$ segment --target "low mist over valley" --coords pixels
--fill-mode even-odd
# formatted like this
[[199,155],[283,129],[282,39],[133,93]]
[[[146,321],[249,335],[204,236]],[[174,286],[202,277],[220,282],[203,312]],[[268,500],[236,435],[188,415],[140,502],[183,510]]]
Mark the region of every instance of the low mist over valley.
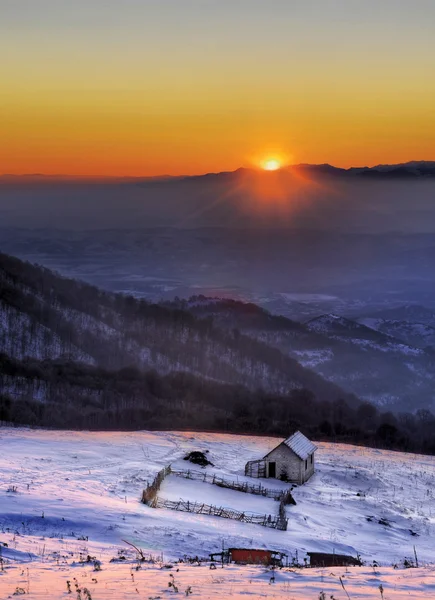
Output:
[[[349,396],[372,404],[382,411],[407,412],[434,408],[435,346],[435,283],[431,273],[435,258],[434,164],[421,162],[364,169],[336,169],[327,165],[302,165],[270,172],[249,169],[195,177],[110,180],[89,182],[32,176],[27,178],[3,177],[0,184],[1,227],[0,244],[5,252],[106,290],[108,294],[55,276],[4,257],[4,281],[22,296],[12,310],[7,292],[3,288],[3,349],[12,360],[68,358],[74,361],[113,370],[131,367],[142,370],[154,369],[165,377],[179,370],[219,384],[241,385],[273,394],[286,394],[293,389],[307,389],[323,401]],[[59,308],[48,303],[48,321],[34,321],[41,292],[38,283],[31,293],[31,317],[17,314],[30,310],[27,283],[19,279],[25,275],[33,281],[47,277],[54,289],[71,286],[71,291],[64,290]],[[92,297],[85,308],[71,304],[77,285]],[[18,279],[9,280],[11,264]],[[413,199],[411,218],[409,198]]]

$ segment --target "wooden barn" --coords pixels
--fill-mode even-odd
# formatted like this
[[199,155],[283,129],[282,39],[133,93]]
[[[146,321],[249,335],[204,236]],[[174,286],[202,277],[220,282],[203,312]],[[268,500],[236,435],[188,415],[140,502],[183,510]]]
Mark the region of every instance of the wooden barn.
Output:
[[216,562],[242,564],[256,564],[278,566],[284,566],[284,561],[287,560],[287,555],[281,552],[265,549],[230,548],[228,550],[218,553],[210,554],[210,559]]
[[248,462],[245,467],[245,475],[259,478],[264,477],[274,478],[298,484],[303,484],[313,475],[315,468],[315,459],[314,455],[317,448],[310,440],[299,431],[298,431],[282,442],[261,459]]
[[361,560],[348,555],[344,555],[332,553],[312,552],[306,552],[310,559],[310,566],[313,567],[351,566],[361,566],[362,564]]

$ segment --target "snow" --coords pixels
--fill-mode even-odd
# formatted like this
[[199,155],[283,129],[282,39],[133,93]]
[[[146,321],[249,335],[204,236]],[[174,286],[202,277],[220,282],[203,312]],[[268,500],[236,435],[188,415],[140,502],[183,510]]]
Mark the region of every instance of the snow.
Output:
[[345,340],[338,336],[332,336],[331,335],[332,339],[337,339],[351,343],[359,346],[363,348],[363,349],[368,348],[380,351],[381,352],[396,352],[400,353],[404,355],[415,356],[421,356],[425,353],[420,348],[416,348],[405,344],[394,342],[388,342],[385,344],[379,344],[374,342],[370,340],[366,340],[357,338],[353,338]]
[[428,324],[416,322],[399,320],[368,317],[359,319],[359,323],[363,324],[373,329],[395,337],[403,342],[423,348],[429,346],[435,345],[435,328]]
[[318,366],[333,359],[334,355],[332,349],[317,349],[315,350],[293,350],[293,353],[297,359],[300,364],[305,367],[314,369]]
[[314,444],[299,431],[298,431],[284,441],[284,444],[290,448],[300,459],[305,460],[318,448]]
[[[404,570],[363,568],[349,569],[286,569],[273,572],[262,567],[230,565],[211,571],[208,565],[189,566],[185,564],[175,565],[170,571],[160,564],[138,563],[130,559],[124,562],[114,563],[96,573],[92,565],[76,563],[76,567],[68,567],[63,559],[49,570],[46,562],[41,563],[40,568],[23,569],[21,565],[9,567],[6,572],[0,575],[0,584],[9,598],[17,587],[28,593],[24,597],[30,600],[54,598],[76,598],[76,582],[81,590],[88,589],[93,599],[130,599],[147,598],[151,600],[186,597],[186,590],[190,589],[189,598],[235,599],[284,598],[291,600],[318,600],[321,592],[325,593],[324,599],[332,598],[339,600],[381,599],[380,590],[381,585],[385,600],[421,600],[433,597],[435,590],[435,577],[433,568],[425,568]],[[167,585],[173,579],[179,592],[172,591]],[[67,580],[73,592],[70,596],[67,592]],[[273,574],[276,581],[270,582]]]
[[[335,314],[326,314],[306,322],[306,327],[312,331],[326,335],[331,339],[360,346],[363,349],[370,349],[385,352],[395,352],[406,355],[419,356],[423,356],[424,353],[422,349],[402,342],[391,335],[375,326],[377,322],[373,319],[361,319],[359,322],[350,320]],[[376,331],[381,334],[378,341],[372,340],[372,333]]]
[[[99,598],[139,597],[134,588],[161,596],[168,587],[169,571],[156,564],[144,564],[137,573],[130,562],[109,563],[121,548],[128,549],[124,539],[167,561],[177,559],[185,555],[207,557],[209,553],[233,546],[265,548],[282,551],[302,562],[308,551],[360,554],[367,566],[376,560],[380,568],[282,570],[277,573],[275,583],[270,584],[270,574],[262,567],[228,567],[214,571],[205,566],[181,565],[174,578],[180,580],[180,587],[191,585],[197,597],[225,597],[246,594],[256,597],[318,598],[322,589],[340,599],[345,597],[338,577],[341,573],[352,598],[379,598],[379,583],[395,593],[387,598],[425,598],[435,590],[435,548],[433,542],[435,518],[435,458],[432,457],[316,442],[316,474],[304,485],[292,491],[298,505],[287,507],[288,531],[284,531],[213,517],[150,508],[139,503],[140,492],[162,466],[172,463],[175,469],[197,468],[182,459],[187,452],[198,449],[206,452],[212,464],[206,471],[245,482],[244,465],[249,460],[262,457],[282,440],[275,438],[187,432],[69,432],[0,428],[0,542],[9,544],[1,549],[6,571],[0,571],[0,598],[13,593],[16,587],[27,588],[27,567],[30,574],[30,598],[48,598],[44,591],[50,588],[53,598],[66,597],[66,580],[75,577]],[[279,505],[274,500],[221,488],[209,484],[170,476],[164,481],[159,494],[162,498],[196,501],[264,514],[276,514]],[[102,562],[102,571],[94,574],[92,565],[74,566],[82,552],[95,556]],[[391,568],[413,558],[415,545],[421,569],[404,570]],[[260,480],[269,487],[285,488],[287,484],[273,480]]]

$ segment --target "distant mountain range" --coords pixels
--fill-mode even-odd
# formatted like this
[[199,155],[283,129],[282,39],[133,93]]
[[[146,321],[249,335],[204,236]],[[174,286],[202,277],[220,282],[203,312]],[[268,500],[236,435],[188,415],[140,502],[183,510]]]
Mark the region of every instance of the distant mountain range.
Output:
[[[366,166],[360,167],[341,168],[328,164],[315,164],[303,163],[295,165],[285,166],[278,172],[297,173],[310,173],[314,175],[353,177],[357,176],[389,179],[394,178],[404,178],[435,177],[435,161],[410,161],[405,163],[391,164],[382,164],[371,167]],[[53,174],[48,175],[39,173],[31,174],[6,174],[0,175],[0,181],[7,182],[15,182],[19,181],[30,182],[40,182],[49,181],[58,182],[63,180],[70,181],[85,179],[100,181],[139,182],[178,181],[186,179],[194,179],[237,176],[243,173],[258,173],[262,170],[243,167],[233,171],[210,173],[188,176],[174,176],[168,175],[141,177],[129,176],[95,177],[83,178],[71,175]],[[265,176],[273,176],[275,172],[265,172]]]
[[371,167],[353,167],[346,169],[338,168],[328,164],[318,165],[302,164],[289,168],[319,174],[337,176],[367,177],[380,179],[403,178],[435,177],[435,161],[409,161],[411,162],[390,165],[383,164]]

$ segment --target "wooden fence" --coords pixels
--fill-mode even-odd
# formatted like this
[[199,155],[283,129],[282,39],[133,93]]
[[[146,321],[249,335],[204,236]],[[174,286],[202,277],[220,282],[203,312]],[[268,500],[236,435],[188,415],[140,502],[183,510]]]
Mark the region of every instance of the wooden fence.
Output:
[[266,468],[266,460],[262,459],[255,460],[246,462],[245,471],[245,475],[250,477],[257,478],[267,477]]
[[[285,505],[290,504],[296,504],[290,490],[282,491],[269,489],[259,485],[231,481],[217,476],[197,471],[174,471],[169,465],[157,473],[153,481],[143,490],[141,502],[153,508],[164,508],[178,511],[215,516],[287,531],[288,520],[286,516]],[[193,502],[181,500],[177,501],[172,501],[157,497],[163,480],[170,474],[186,478],[209,483],[238,491],[270,497],[280,502],[277,516],[238,511],[230,508],[219,507],[198,502]]]
[[[213,474],[209,474],[205,472],[187,470],[185,471],[172,470],[171,474],[188,479],[209,483],[221,487],[231,489],[237,491],[271,498],[277,501],[286,500],[286,504],[296,504],[291,494],[291,490],[277,490],[266,488],[260,484],[257,485],[246,482],[241,482],[229,480]],[[292,501],[288,501],[289,497],[291,497]]]
[[158,472],[151,484],[148,485],[146,489],[143,490],[141,502],[145,504],[152,506],[154,501],[157,497],[157,494],[163,481],[172,471],[170,465],[169,465]]
[[[261,525],[263,526],[281,530],[287,530],[287,520],[285,516],[285,508],[284,511],[284,517],[280,514],[276,516],[270,515],[265,515],[249,512],[242,512],[229,508],[219,507],[203,503],[186,501],[182,500],[176,501],[171,501],[155,496],[150,506],[157,508],[165,508],[171,510],[208,515],[235,520],[242,522]],[[281,504],[280,506],[280,512],[281,514]]]

